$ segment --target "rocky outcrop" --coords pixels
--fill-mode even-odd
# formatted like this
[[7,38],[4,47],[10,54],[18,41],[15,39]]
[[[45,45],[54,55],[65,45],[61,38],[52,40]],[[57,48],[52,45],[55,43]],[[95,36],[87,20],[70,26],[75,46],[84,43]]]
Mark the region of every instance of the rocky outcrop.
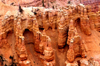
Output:
[[[21,7],[20,5],[24,5],[26,6],[28,3],[28,5],[32,2],[38,2],[34,0],[26,1],[22,0],[24,1],[19,0],[20,4],[19,6],[17,6],[7,5],[10,3],[7,0],[3,2],[5,3],[7,2],[8,4],[3,4],[2,2],[0,5],[1,10],[0,13],[0,60],[1,66],[11,66],[15,65],[20,66],[62,66],[66,65],[69,66],[74,65],[72,66],[77,66],[82,65],[80,66],[86,65],[84,66],[93,65],[99,66],[100,58],[100,50],[99,43],[100,37],[99,39],[100,33],[99,35],[100,28],[99,23],[100,12],[92,12],[91,7],[92,6],[88,5],[78,4],[80,3],[79,0],[77,5],[75,5],[75,2],[77,2],[73,0],[73,3],[70,4],[64,7],[57,7],[57,9],[41,7],[25,7]],[[59,4],[60,0],[58,1],[57,1],[59,6]],[[46,0],[44,1],[46,4]],[[61,2],[66,1],[64,0]],[[38,1],[40,2],[42,0]],[[73,5],[74,2],[74,6]]]

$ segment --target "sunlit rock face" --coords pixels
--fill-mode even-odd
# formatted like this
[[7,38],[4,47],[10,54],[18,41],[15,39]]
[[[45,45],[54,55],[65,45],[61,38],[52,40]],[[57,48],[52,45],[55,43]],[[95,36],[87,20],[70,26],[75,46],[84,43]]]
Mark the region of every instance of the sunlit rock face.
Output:
[[[50,2],[51,3],[59,2],[60,1],[60,3],[59,4],[62,4],[63,3],[63,6],[65,3],[67,4],[67,2],[69,2],[69,1],[75,3],[75,4],[83,3],[83,4],[93,4],[93,3],[100,3],[100,1],[99,0],[29,0],[29,1],[28,0],[1,0],[2,2],[7,4],[15,3],[17,6],[18,4],[24,5],[27,4],[27,7],[28,5],[34,5],[35,6],[35,5],[38,6],[42,4],[41,2],[44,1],[46,3]],[[64,3],[64,2],[66,2]]]
[[[82,1],[76,0],[70,0],[72,1],[66,0],[44,0],[44,8],[42,0],[29,0],[31,1],[25,0],[0,0],[3,2],[0,2],[0,66],[100,66],[100,7],[99,3],[94,2],[91,4],[86,5],[82,4]],[[83,3],[89,3],[85,0],[84,1]],[[94,8],[97,6],[98,6],[98,8]]]
[[[10,4],[19,5],[19,4],[23,6],[43,6],[43,1],[44,3],[45,8],[46,7],[51,7],[52,5],[56,5],[57,4],[61,6],[65,6],[68,2],[68,0],[28,0],[30,1],[26,0],[1,0],[2,2],[6,4]],[[79,2],[80,1],[75,1],[75,3]],[[74,2],[74,1],[73,0],[73,2]],[[48,5],[49,3],[49,6]]]

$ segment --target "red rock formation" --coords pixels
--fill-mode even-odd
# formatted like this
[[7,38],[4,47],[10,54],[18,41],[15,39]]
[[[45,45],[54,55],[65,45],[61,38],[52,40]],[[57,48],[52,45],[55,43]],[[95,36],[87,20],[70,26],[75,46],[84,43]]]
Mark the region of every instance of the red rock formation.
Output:
[[[67,2],[67,0],[58,0],[55,2],[54,3],[55,0],[50,0],[49,4],[50,6],[49,8],[44,8],[49,6],[47,5],[48,1],[46,0],[44,0],[45,7],[27,7],[32,5],[37,6],[41,6],[42,4],[42,0],[36,1],[38,0],[32,0],[28,1],[24,0],[21,0],[17,2],[16,0],[3,0],[4,3],[0,2],[0,48],[0,66],[15,66],[13,65],[22,66],[68,66],[88,66],[93,65],[99,66],[100,64],[100,46],[99,48],[100,42],[99,43],[100,37],[100,32],[99,34],[100,28],[100,19],[99,21],[100,15],[100,11],[96,12],[94,12],[96,9],[93,11],[92,7],[90,5],[86,5],[80,4],[80,1],[78,0],[72,0],[70,4],[66,6],[64,2]],[[88,4],[87,3],[91,4],[89,0],[88,1],[88,3],[86,0],[82,3]],[[12,3],[13,2],[15,2],[14,5],[8,5]],[[100,1],[95,1],[95,4],[98,4],[96,3]],[[26,7],[20,7],[22,6],[28,6]],[[50,7],[54,6],[55,7],[51,8]],[[50,3],[53,2],[53,5]],[[55,6],[56,3],[57,6]],[[98,11],[100,9],[99,7]],[[18,6],[13,6],[16,5]]]

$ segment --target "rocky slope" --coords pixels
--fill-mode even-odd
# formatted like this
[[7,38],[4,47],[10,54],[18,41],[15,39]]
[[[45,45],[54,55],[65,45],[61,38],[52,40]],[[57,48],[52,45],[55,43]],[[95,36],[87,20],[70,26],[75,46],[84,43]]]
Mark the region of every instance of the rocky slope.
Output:
[[[2,0],[4,1],[1,0],[2,2],[6,4],[10,4],[14,3],[14,5],[19,5],[19,4],[23,6],[42,6],[43,3],[42,2],[43,0]],[[52,6],[56,4],[58,4],[58,6],[62,6],[63,4],[63,6],[67,4],[68,0],[44,0],[44,2],[45,7],[48,7],[48,3],[49,1],[49,5]]]

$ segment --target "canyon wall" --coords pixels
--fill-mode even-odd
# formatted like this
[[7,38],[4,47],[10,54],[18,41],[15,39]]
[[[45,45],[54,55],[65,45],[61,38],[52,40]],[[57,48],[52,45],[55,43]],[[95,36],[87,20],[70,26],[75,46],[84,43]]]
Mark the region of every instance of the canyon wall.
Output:
[[[97,11],[94,7],[94,11],[93,8],[91,5],[84,5],[79,3],[81,2],[74,0],[72,0],[72,3],[66,5],[67,0],[64,4],[64,1],[66,0],[57,0],[57,2],[53,4],[55,5],[56,3],[58,7],[52,8],[52,3],[49,8],[48,6],[46,0],[45,1],[45,7],[35,7],[39,5],[42,6],[42,4],[41,0],[37,1],[33,0],[28,1],[26,0],[20,0],[19,3],[14,0],[15,4],[12,4],[12,1],[4,0],[6,1],[0,2],[0,48],[0,66],[91,66],[89,65],[96,66],[100,66],[100,8],[99,6]],[[35,3],[31,3],[32,1],[37,2]],[[36,4],[36,3],[40,3],[37,5]]]

